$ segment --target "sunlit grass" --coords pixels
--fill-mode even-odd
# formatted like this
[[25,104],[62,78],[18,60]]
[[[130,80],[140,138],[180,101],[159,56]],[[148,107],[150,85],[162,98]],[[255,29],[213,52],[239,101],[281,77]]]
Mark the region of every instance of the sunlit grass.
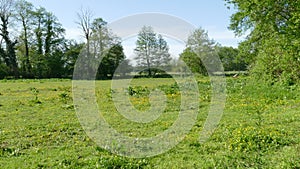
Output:
[[[227,78],[227,101],[222,120],[215,132],[207,142],[200,144],[199,137],[206,118],[210,101],[210,84],[208,78],[197,78],[200,100],[198,120],[190,132],[180,144],[166,153],[151,158],[135,159],[121,157],[110,153],[98,146],[86,135],[77,118],[72,99],[72,82],[68,80],[53,79],[49,80],[24,80],[0,81],[0,168],[126,168],[300,168],[300,87],[289,87],[254,85],[245,78]],[[155,121],[145,124],[133,122],[120,115],[116,109],[111,96],[112,92],[123,92],[128,94],[128,90],[122,89],[115,91],[110,90],[111,81],[96,81],[96,93],[99,110],[104,116],[109,124],[120,132],[131,137],[146,137],[153,136],[168,129],[177,118],[180,108],[180,92],[175,88],[173,79],[134,79],[131,84],[132,90],[139,94],[128,95],[133,106],[142,112],[150,108],[148,93],[155,88],[159,88],[167,93],[167,106],[162,115]]]

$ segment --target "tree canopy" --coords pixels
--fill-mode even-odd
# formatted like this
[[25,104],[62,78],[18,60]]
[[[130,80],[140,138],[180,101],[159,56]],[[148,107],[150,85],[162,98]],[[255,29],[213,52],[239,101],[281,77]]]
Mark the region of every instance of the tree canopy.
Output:
[[[78,24],[83,31],[84,38],[86,39],[86,45],[79,43],[74,40],[67,39],[65,36],[65,29],[54,14],[41,7],[37,7],[25,0],[1,0],[0,5],[0,78],[10,77],[19,78],[52,78],[71,77],[73,72],[75,63],[78,57],[84,48],[88,48],[88,51],[95,55],[98,59],[103,61],[99,67],[98,73],[97,77],[101,78],[113,74],[119,63],[123,63],[123,67],[127,65],[129,67],[129,62],[124,62],[125,56],[119,38],[113,35],[106,26],[108,24],[101,18],[93,18],[92,12],[88,10],[82,10],[78,15]],[[91,52],[91,49],[97,49],[98,53]],[[16,27],[19,31],[14,31]],[[88,64],[93,65],[95,62]]]
[[277,83],[289,85],[299,82],[300,74],[300,28],[300,1],[294,0],[279,0],[275,1],[271,0],[260,1],[254,0],[225,0],[229,5],[233,5],[237,12],[231,16],[231,23],[229,28],[234,31],[238,36],[249,32],[249,34],[246,41],[242,43],[239,48],[243,57],[248,57],[247,60],[252,61],[251,70],[253,76],[272,84]]
[[138,35],[138,38],[136,42],[136,47],[134,50],[136,54],[135,60],[136,60],[138,66],[143,69],[147,69],[148,73],[148,76],[151,76],[161,69],[161,70],[165,70],[166,68],[169,64],[171,60],[171,58],[169,52],[169,47],[166,41],[162,36],[163,35],[158,35],[154,32],[152,27],[148,26],[144,26],[141,30]]
[[215,58],[217,55],[217,48],[218,44],[213,40],[208,37],[208,33],[203,29],[202,28],[198,28],[192,32],[188,38],[186,46],[186,48],[180,56],[180,59],[184,61],[188,67],[192,70],[193,73],[198,73],[204,75],[208,75],[209,71],[210,72],[218,71],[212,69],[218,69],[218,66],[214,65],[215,64]]
[[231,47],[223,46],[218,46],[217,49],[218,55],[220,59],[222,62],[224,69],[224,71],[245,71],[248,69],[248,65],[246,61],[243,57],[240,57],[239,53],[239,49]]

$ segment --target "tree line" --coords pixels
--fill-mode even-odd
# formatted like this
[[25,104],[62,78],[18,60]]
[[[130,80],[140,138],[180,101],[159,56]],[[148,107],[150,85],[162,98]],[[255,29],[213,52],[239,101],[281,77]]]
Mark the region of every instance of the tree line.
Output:
[[36,7],[25,0],[0,0],[0,78],[56,78],[71,77],[73,72],[75,63],[83,48],[93,42],[102,50],[107,50],[99,67],[98,77],[107,77],[112,74],[120,62],[126,63],[123,69],[130,68],[129,61],[125,59],[123,48],[119,39],[106,29],[106,22],[101,18],[93,18],[86,10],[78,13],[78,25],[81,26],[87,45],[65,37],[66,31],[55,15],[42,7]]
[[[107,27],[107,22],[99,17],[94,17],[91,11],[86,9],[81,9],[77,14],[77,24],[82,32],[85,42],[81,43],[65,37],[66,31],[55,15],[42,7],[36,7],[25,0],[0,0],[0,78],[59,78],[72,77],[74,67],[79,55],[84,51],[86,55],[94,59],[84,61],[86,65],[97,66],[97,78],[102,79],[112,78],[118,67],[119,75],[125,75],[133,70],[130,60],[126,58],[120,38],[113,34]],[[201,28],[196,29],[188,38],[186,48],[180,55],[179,60],[174,60],[169,53],[169,45],[162,35],[155,33],[152,27],[145,25],[139,32],[134,51],[136,56],[134,59],[136,63],[135,69],[145,73],[149,76],[154,76],[162,70],[166,70],[171,71],[179,65],[181,60],[185,62],[190,68],[195,73],[206,75],[207,71],[202,63],[203,59],[208,59],[211,55],[216,55],[221,58],[225,71],[234,71],[247,70],[249,63],[242,55],[239,49],[228,47],[224,47],[209,38],[206,31]]]
[[8,0],[0,0],[0,18],[1,22],[0,29],[1,40],[0,53],[0,77],[13,76],[16,78],[22,77],[27,78],[31,78],[62,77],[68,75],[74,61],[72,57],[73,53],[78,51],[81,46],[74,41],[65,39],[65,30],[58,20],[56,16],[42,7],[35,7],[29,2],[22,0],[18,1]]

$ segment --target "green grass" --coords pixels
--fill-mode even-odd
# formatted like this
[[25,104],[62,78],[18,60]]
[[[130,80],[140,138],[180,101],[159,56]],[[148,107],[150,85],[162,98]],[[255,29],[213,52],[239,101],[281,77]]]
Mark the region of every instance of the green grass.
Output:
[[[223,117],[217,129],[207,142],[200,144],[198,140],[207,115],[210,101],[210,83],[208,78],[197,78],[200,96],[199,114],[195,125],[181,143],[166,153],[151,158],[135,159],[118,156],[107,151],[100,147],[86,135],[77,118],[72,99],[72,82],[68,80],[53,79],[49,80],[0,80],[0,168],[300,168],[300,87],[295,87],[286,88],[278,86],[269,87],[262,85],[254,85],[246,78],[227,78],[227,99]],[[134,137],[146,137],[153,136],[169,128],[177,118],[180,104],[180,92],[172,79],[134,79],[130,88],[126,89],[133,105],[140,110],[147,110],[150,106],[148,95],[151,90],[157,87],[167,93],[167,107],[159,119],[146,124],[140,124],[124,119],[115,108],[111,98],[112,92],[118,92],[110,90],[110,81],[97,81],[96,96],[101,110],[108,123],[122,134]]]

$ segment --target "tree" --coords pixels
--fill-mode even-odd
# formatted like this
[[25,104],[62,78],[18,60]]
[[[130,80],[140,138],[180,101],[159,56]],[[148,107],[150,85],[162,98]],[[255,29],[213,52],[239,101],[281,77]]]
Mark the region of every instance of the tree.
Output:
[[89,43],[92,32],[92,26],[93,16],[92,11],[88,9],[83,9],[83,7],[79,13],[77,13],[78,21],[76,23],[78,24],[82,31],[84,35],[84,37],[86,41],[86,47],[87,55],[89,55],[90,48],[90,44]]
[[250,31],[246,41],[242,43],[241,50],[245,57],[249,57],[253,61],[251,72],[253,76],[265,81],[272,83],[278,82],[282,84],[286,84],[290,85],[298,82],[300,75],[300,63],[298,50],[300,50],[300,35],[299,31],[300,25],[300,2],[293,0],[279,0],[275,2],[270,0],[260,1],[252,0],[248,1],[244,0],[226,0],[229,4],[233,4],[237,11],[236,13],[231,16],[231,20],[230,29],[234,31],[238,35],[244,34],[248,31]]
[[92,34],[92,35],[90,39],[90,45],[94,51],[91,53],[95,54],[91,56],[98,58],[100,58],[99,59],[104,57],[109,50],[110,48],[119,43],[120,39],[118,37],[114,36],[112,32],[111,33],[107,27],[107,22],[105,21],[101,18],[96,18],[92,23],[92,28],[91,26]]
[[247,65],[244,59],[244,58],[239,57],[239,50],[235,48],[231,47],[221,46],[217,48],[218,53],[219,57],[221,60],[225,71],[244,71],[247,69]]
[[102,62],[99,65],[97,74],[98,78],[102,78],[106,79],[108,78],[112,78],[116,70],[120,64],[120,63],[124,61],[125,57],[124,51],[119,38],[114,35],[109,30],[107,27],[107,22],[105,21],[101,18],[96,18],[92,23],[92,32],[91,41],[90,46],[91,44],[92,49],[97,50],[92,53],[96,56],[93,56]]
[[130,64],[130,60],[125,58],[125,59],[122,60],[122,62],[120,62],[118,66],[116,72],[115,70],[115,74],[120,74],[118,75],[124,76],[128,73],[132,72],[133,68],[134,67]]
[[[120,39],[114,35],[109,30],[107,26],[107,22],[105,21],[101,18],[95,18],[93,22],[92,23],[91,29],[92,31],[92,35],[90,39],[91,57],[95,58],[99,61],[101,61],[98,67],[97,78],[102,78],[107,79],[109,76],[112,77],[119,63],[124,59],[125,59],[125,56],[123,52],[123,48],[121,45]],[[91,65],[94,63],[88,63]]]
[[86,39],[86,44],[81,53],[82,57],[81,58],[79,67],[82,71],[81,70],[82,74],[80,78],[91,78],[97,70],[97,78],[104,78],[106,79],[112,77],[119,64],[126,58],[123,52],[123,48],[121,45],[120,39],[116,36],[109,30],[107,26],[107,22],[100,18],[96,18],[92,20],[91,11],[82,11],[81,14],[78,14],[80,20],[79,24],[85,35]]
[[199,56],[189,47],[187,47],[180,55],[180,60],[181,60],[186,63],[186,64],[190,69],[193,73],[198,73],[203,75],[207,75],[207,72],[204,65],[201,60]]
[[32,63],[33,71],[36,76],[40,78],[45,77],[60,77],[59,71],[61,71],[64,65],[63,60],[63,53],[66,40],[65,40],[64,36],[65,30],[59,22],[55,15],[47,11],[43,8],[38,8],[33,14],[35,23],[34,27],[34,31],[35,37],[34,42],[31,47],[32,53]]
[[199,73],[203,75],[207,75],[208,72],[212,73],[220,70],[220,63],[217,63],[216,58],[217,54],[216,49],[217,45],[213,40],[209,39],[207,32],[203,29],[202,28],[198,28],[188,37],[188,41],[187,42],[185,51],[181,54],[180,58],[189,66],[192,71],[192,72]]
[[66,76],[70,77],[73,73],[75,64],[77,59],[80,54],[82,49],[83,49],[84,45],[83,43],[77,43],[77,42],[73,40],[70,40],[66,42],[65,45],[64,57],[63,57],[65,69],[65,76]]
[[44,29],[43,25],[44,21],[44,17],[46,13],[47,12],[45,8],[40,7],[33,12],[34,22],[34,28],[35,39],[33,44],[31,48],[32,52],[32,58],[33,56],[32,62],[33,72],[35,75],[36,76],[40,78],[44,76],[43,69],[46,65],[43,63],[45,63],[45,59],[43,56],[44,52],[43,51],[43,35]]
[[0,35],[4,40],[6,49],[5,51],[1,45],[1,49],[3,53],[2,52],[2,57],[4,57],[4,60],[6,64],[10,69],[10,72],[13,72],[13,74],[17,79],[19,75],[19,73],[18,66],[15,49],[17,42],[16,40],[12,40],[10,36],[9,35],[9,28],[10,20],[13,15],[14,5],[15,5],[15,1],[11,0],[1,0],[0,3],[0,19],[1,23],[0,30],[1,28]]
[[45,30],[44,37],[45,35],[44,49],[45,55],[50,55],[53,50],[58,48],[64,43],[65,37],[64,39],[65,30],[59,22],[56,16],[49,12],[47,12],[45,16],[45,20],[44,24]]
[[169,66],[170,61],[172,60],[171,57],[170,53],[169,52],[169,47],[167,43],[163,38],[162,35],[158,35],[157,44],[157,49],[156,53],[155,57],[156,56],[153,61],[156,68],[159,68],[160,66],[164,67]]
[[108,78],[108,76],[112,77],[120,64],[125,59],[125,55],[123,51],[123,48],[121,44],[116,44],[112,46],[103,58],[99,66],[98,73],[98,74],[100,77],[101,78]]
[[136,54],[135,60],[137,61],[137,65],[143,68],[146,68],[148,72],[148,76],[152,76],[152,72],[154,71],[154,75],[156,70],[166,66],[168,65],[171,59],[169,52],[169,48],[166,41],[165,41],[161,35],[157,36],[152,27],[148,26],[144,26],[141,30],[138,35],[138,38],[136,42],[136,47],[134,50]]
[[46,12],[44,20],[44,31],[45,29],[44,36],[44,56],[46,60],[47,75],[45,76],[50,77],[61,77],[61,74],[63,74],[63,68],[64,64],[63,59],[63,53],[65,41],[64,33],[65,35],[65,30],[59,22],[56,16],[49,12]]
[[20,37],[21,41],[19,44],[19,48],[22,44],[24,47],[24,51],[22,54],[22,58],[21,66],[23,69],[23,76],[24,74],[26,78],[27,77],[31,76],[31,69],[32,67],[30,62],[29,49],[29,40],[31,32],[30,33],[31,29],[29,28],[33,26],[32,19],[33,21],[33,5],[30,3],[24,0],[21,0],[17,2],[16,7],[17,15],[16,13],[16,18],[21,21],[22,29],[22,33]]

